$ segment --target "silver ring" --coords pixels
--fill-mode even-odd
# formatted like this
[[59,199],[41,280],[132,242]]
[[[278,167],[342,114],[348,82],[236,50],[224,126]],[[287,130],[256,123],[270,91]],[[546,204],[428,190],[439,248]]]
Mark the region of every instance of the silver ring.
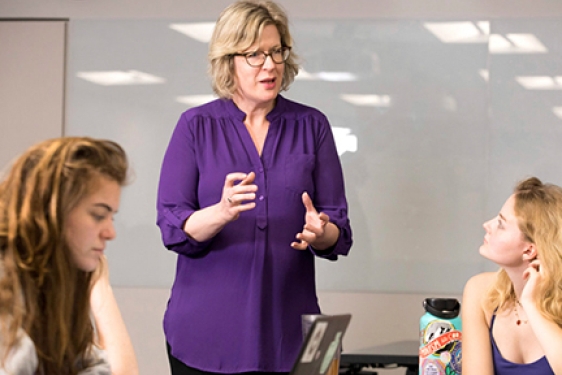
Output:
[[230,198],[232,197],[227,197],[227,201],[231,204],[233,203],[232,199]]

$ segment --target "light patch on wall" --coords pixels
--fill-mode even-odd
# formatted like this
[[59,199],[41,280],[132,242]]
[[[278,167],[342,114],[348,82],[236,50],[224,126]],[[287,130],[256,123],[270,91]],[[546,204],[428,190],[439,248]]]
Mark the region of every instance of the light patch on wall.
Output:
[[490,36],[489,47],[489,52],[493,54],[515,54],[538,53],[546,53],[549,51],[536,36],[532,34],[507,34],[504,36],[497,34],[493,34]]
[[298,74],[295,78],[297,80],[316,80],[332,82],[344,82],[357,81],[358,77],[354,74],[349,72],[326,72],[324,71],[313,73],[308,72],[301,68]]
[[357,79],[356,75],[353,74],[349,72],[318,72],[314,74],[321,80],[333,82],[343,82],[356,81]]
[[159,84],[167,81],[163,78],[146,73],[135,70],[130,70],[128,71],[101,71],[79,72],[75,75],[78,77],[98,85],[108,86],[123,85],[134,85]]
[[562,76],[521,76],[515,78],[518,83],[528,90],[562,90]]
[[423,26],[442,42],[445,43],[487,43],[490,31],[489,21],[472,22],[468,21],[461,21],[459,22],[429,22],[423,23]]
[[489,52],[493,54],[514,54],[537,53],[546,53],[549,51],[534,34],[526,33],[511,33],[503,35],[497,34],[490,34],[490,22],[486,21],[473,22],[465,21],[460,22],[427,22],[422,25],[443,43],[488,43],[489,47]]
[[478,73],[484,80],[484,81],[488,82],[489,80],[489,70],[487,69],[480,69],[478,72]]
[[558,106],[560,107],[553,107],[552,110],[555,115],[562,120],[562,106]]
[[390,95],[371,95],[349,94],[341,94],[340,97],[343,100],[351,104],[358,106],[385,107],[390,107],[392,101]]
[[212,36],[215,26],[215,22],[202,22],[198,23],[186,23],[170,24],[169,26],[170,28],[183,34],[200,42],[207,43],[209,42]]
[[305,69],[301,68],[300,68],[297,75],[295,76],[295,80],[318,80],[318,78],[314,76],[314,74],[307,72]]
[[347,128],[336,127],[332,127],[332,130],[334,137],[338,154],[340,156],[347,152],[357,152],[357,136],[351,134],[351,129]]
[[213,100],[217,99],[217,95],[208,94],[204,94],[206,95],[192,95],[180,96],[176,97],[176,101],[180,103],[189,105],[190,107],[194,107],[205,104]]
[[441,105],[444,110],[451,112],[456,112],[458,109],[458,104],[456,98],[450,95],[446,95],[441,98]]

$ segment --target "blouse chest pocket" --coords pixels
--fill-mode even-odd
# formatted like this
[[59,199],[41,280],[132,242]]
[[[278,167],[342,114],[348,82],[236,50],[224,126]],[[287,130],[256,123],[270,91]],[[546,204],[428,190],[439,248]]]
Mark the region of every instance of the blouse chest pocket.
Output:
[[315,167],[315,155],[305,154],[290,154],[285,161],[285,168],[284,172],[286,189],[299,195],[306,191],[311,195],[313,195],[315,189],[313,176]]

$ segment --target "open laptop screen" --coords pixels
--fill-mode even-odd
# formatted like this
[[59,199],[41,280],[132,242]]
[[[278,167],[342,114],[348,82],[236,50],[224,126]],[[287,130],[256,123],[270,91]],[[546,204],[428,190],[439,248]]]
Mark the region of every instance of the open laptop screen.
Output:
[[349,324],[351,317],[350,313],[342,315],[320,315],[315,318],[303,342],[299,355],[292,368],[290,375],[325,375],[338,349],[341,345],[342,338]]

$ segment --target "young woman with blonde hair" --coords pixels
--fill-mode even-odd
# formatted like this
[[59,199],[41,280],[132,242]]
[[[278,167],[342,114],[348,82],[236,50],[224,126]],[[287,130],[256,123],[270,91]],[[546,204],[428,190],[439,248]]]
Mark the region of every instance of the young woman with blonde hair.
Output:
[[496,217],[484,224],[486,234],[479,253],[501,267],[498,272],[478,274],[468,281],[464,290],[462,315],[463,323],[463,375],[513,375],[528,374],[539,375],[562,374],[562,284],[562,188],[552,184],[543,184],[538,178],[529,178],[519,183]]
[[125,153],[119,145],[111,141],[67,137],[44,141],[32,147],[17,159],[0,185],[0,374],[35,374],[54,375],[97,374],[134,374],[138,372],[133,350],[110,287],[103,253],[106,242],[116,237],[112,219],[118,209],[121,188],[126,182],[128,163]]

